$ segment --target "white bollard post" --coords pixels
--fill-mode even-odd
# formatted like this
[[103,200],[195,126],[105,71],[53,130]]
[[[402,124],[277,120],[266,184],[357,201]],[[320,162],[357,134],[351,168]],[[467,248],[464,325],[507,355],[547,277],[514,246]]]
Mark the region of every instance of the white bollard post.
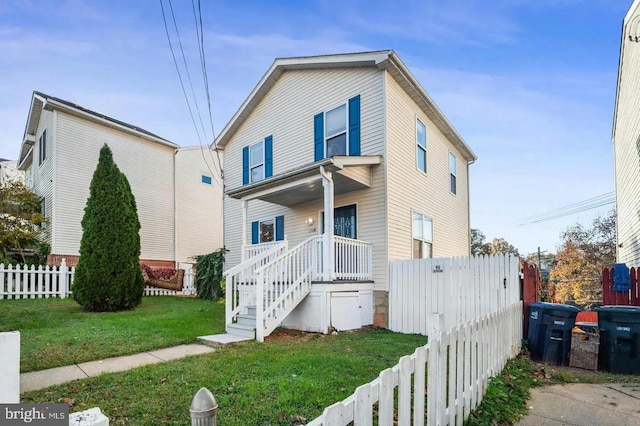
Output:
[[68,267],[67,267],[65,258],[62,258],[61,263],[59,269],[59,292],[60,298],[64,299],[66,296],[68,287],[67,278]]
[[192,426],[217,426],[217,413],[218,405],[212,393],[206,388],[201,388],[196,394],[193,399],[190,407],[191,423]]
[[20,334],[17,330],[10,332],[0,332],[0,377],[2,377],[2,386],[0,386],[0,403],[5,404],[10,404],[19,403],[20,387]]

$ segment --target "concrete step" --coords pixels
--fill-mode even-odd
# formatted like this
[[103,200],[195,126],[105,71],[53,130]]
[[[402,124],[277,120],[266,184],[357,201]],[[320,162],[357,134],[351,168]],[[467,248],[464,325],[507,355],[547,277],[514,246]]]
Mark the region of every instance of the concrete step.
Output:
[[236,317],[237,320],[237,324],[245,325],[249,326],[253,326],[253,328],[255,328],[256,322],[256,315],[240,314]]
[[198,342],[202,344],[216,348],[227,346],[225,345],[255,340],[252,338],[244,337],[225,333],[225,334],[210,335],[204,336],[199,336],[197,339]]
[[255,339],[255,321],[253,325],[233,324],[226,324],[226,330],[228,334],[244,337],[252,339]]

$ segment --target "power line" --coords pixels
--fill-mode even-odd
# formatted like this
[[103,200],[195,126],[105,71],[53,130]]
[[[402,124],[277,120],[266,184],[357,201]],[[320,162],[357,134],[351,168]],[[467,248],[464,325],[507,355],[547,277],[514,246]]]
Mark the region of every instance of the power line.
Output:
[[556,209],[545,212],[524,218],[525,222],[518,225],[519,226],[541,222],[563,217],[610,204],[615,203],[615,194],[611,192],[576,203]]

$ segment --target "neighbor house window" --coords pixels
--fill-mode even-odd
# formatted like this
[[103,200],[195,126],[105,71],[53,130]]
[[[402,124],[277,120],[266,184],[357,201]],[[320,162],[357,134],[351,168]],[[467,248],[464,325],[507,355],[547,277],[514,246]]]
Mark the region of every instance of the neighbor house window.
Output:
[[449,155],[450,171],[450,191],[453,195],[457,193],[457,184],[456,186],[457,173],[456,158],[454,154],[450,153]]
[[416,165],[419,170],[426,173],[427,169],[427,148],[426,131],[426,125],[416,118]]
[[208,185],[212,185],[212,177],[208,175],[202,174],[201,177],[201,182]]
[[433,228],[432,219],[416,212],[412,212],[412,229],[413,257],[417,259],[424,258],[432,258]]
[[46,157],[46,144],[47,140],[46,136],[46,129],[45,129],[42,134],[39,138],[39,165],[40,165],[45,161]]
[[249,154],[250,182],[253,183],[265,179],[265,159],[264,140],[253,145],[249,149]]
[[325,142],[327,157],[342,155],[342,156],[347,155],[347,105],[344,104],[325,113],[325,123],[326,127],[325,132]]

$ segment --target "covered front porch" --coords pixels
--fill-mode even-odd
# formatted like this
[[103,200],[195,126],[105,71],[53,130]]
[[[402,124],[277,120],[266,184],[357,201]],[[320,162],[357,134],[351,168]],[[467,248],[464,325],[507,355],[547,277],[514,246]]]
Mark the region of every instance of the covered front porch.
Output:
[[[355,209],[352,226],[347,218],[339,216],[337,222],[335,217],[334,200],[336,194],[343,194],[371,187],[371,176],[370,167],[381,163],[381,156],[361,156],[357,157],[333,157],[248,185],[226,192],[231,197],[242,201],[242,235],[241,262],[225,272],[227,291],[227,330],[233,330],[241,322],[249,327],[253,325],[253,317],[246,321],[244,317],[255,308],[255,336],[260,341],[286,319],[307,296],[314,286],[314,294],[321,290],[322,306],[327,306],[335,290],[349,292],[364,290],[371,293],[373,288],[373,244],[355,238]],[[256,230],[249,227],[248,219],[253,199],[288,207],[295,217],[296,206],[321,201],[322,212],[313,229],[314,235],[303,239],[298,232],[294,247],[276,225],[273,229],[266,227],[260,239],[255,238]],[[315,331],[327,332],[331,323],[331,319],[320,321],[318,327],[301,327],[304,329],[321,328]],[[316,220],[312,217],[305,219],[310,230]],[[309,312],[300,314],[300,308],[292,317],[309,317]],[[311,311],[317,310],[319,305],[306,303]],[[278,241],[261,242],[264,235]],[[284,221],[284,216],[280,217],[275,222]]]

